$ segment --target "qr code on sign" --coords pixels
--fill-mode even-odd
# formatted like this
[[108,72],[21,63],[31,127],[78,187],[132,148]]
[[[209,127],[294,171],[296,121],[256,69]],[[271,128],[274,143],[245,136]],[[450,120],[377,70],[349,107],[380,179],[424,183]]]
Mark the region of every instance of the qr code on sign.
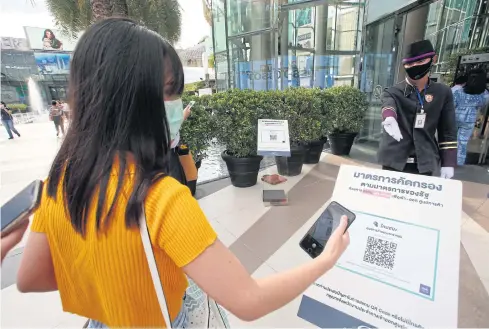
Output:
[[367,242],[365,251],[363,259],[366,262],[388,269],[392,270],[395,264],[395,259],[397,248],[397,243],[392,242],[385,240],[369,236]]
[[270,140],[272,141],[276,141],[277,139],[277,135],[275,134],[270,134]]

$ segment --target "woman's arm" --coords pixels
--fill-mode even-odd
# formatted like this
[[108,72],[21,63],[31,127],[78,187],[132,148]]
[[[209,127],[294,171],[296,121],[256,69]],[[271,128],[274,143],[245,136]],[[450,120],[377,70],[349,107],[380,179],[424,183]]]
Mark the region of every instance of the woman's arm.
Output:
[[24,293],[29,292],[46,292],[58,290],[48,240],[45,234],[31,231],[29,235],[27,243],[24,249],[20,267],[17,276],[17,286],[19,291]]
[[219,240],[209,247],[193,261],[183,268],[187,275],[195,281],[206,293],[239,318],[246,321],[253,321],[289,303],[303,292],[334,265],[349,243],[349,237],[348,233],[343,234],[346,228],[347,222],[346,218],[342,218],[342,222],[331,236],[325,249],[321,255],[305,264],[287,271],[273,275],[263,279],[253,279],[236,257]]

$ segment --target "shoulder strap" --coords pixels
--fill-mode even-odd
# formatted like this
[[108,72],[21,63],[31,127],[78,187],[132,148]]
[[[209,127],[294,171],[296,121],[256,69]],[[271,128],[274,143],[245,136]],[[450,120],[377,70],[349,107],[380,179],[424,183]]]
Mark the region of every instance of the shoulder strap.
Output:
[[160,280],[157,266],[153,251],[146,220],[144,207],[143,205],[139,221],[140,233],[147,261],[151,275],[154,287],[163,317],[167,328],[172,328],[172,325],[167,304],[162,285]]

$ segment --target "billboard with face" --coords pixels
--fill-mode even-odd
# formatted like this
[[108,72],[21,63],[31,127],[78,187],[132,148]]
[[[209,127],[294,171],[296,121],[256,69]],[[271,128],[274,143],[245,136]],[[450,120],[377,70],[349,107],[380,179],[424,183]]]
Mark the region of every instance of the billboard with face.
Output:
[[33,27],[24,27],[25,33],[31,49],[36,50],[59,51],[73,51],[76,44],[76,40],[65,34],[59,30],[53,29],[49,29]]
[[69,74],[70,62],[70,54],[63,53],[45,52],[35,52],[34,55],[37,66],[40,74],[46,75],[53,74]]

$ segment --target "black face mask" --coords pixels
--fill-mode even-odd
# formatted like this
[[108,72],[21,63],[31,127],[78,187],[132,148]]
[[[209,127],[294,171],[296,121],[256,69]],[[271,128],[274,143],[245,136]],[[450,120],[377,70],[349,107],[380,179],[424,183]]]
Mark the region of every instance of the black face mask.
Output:
[[433,60],[433,58],[431,58],[429,62],[425,64],[411,67],[409,68],[405,68],[405,70],[410,79],[414,80],[418,80],[422,78],[427,74],[428,74],[431,68]]

